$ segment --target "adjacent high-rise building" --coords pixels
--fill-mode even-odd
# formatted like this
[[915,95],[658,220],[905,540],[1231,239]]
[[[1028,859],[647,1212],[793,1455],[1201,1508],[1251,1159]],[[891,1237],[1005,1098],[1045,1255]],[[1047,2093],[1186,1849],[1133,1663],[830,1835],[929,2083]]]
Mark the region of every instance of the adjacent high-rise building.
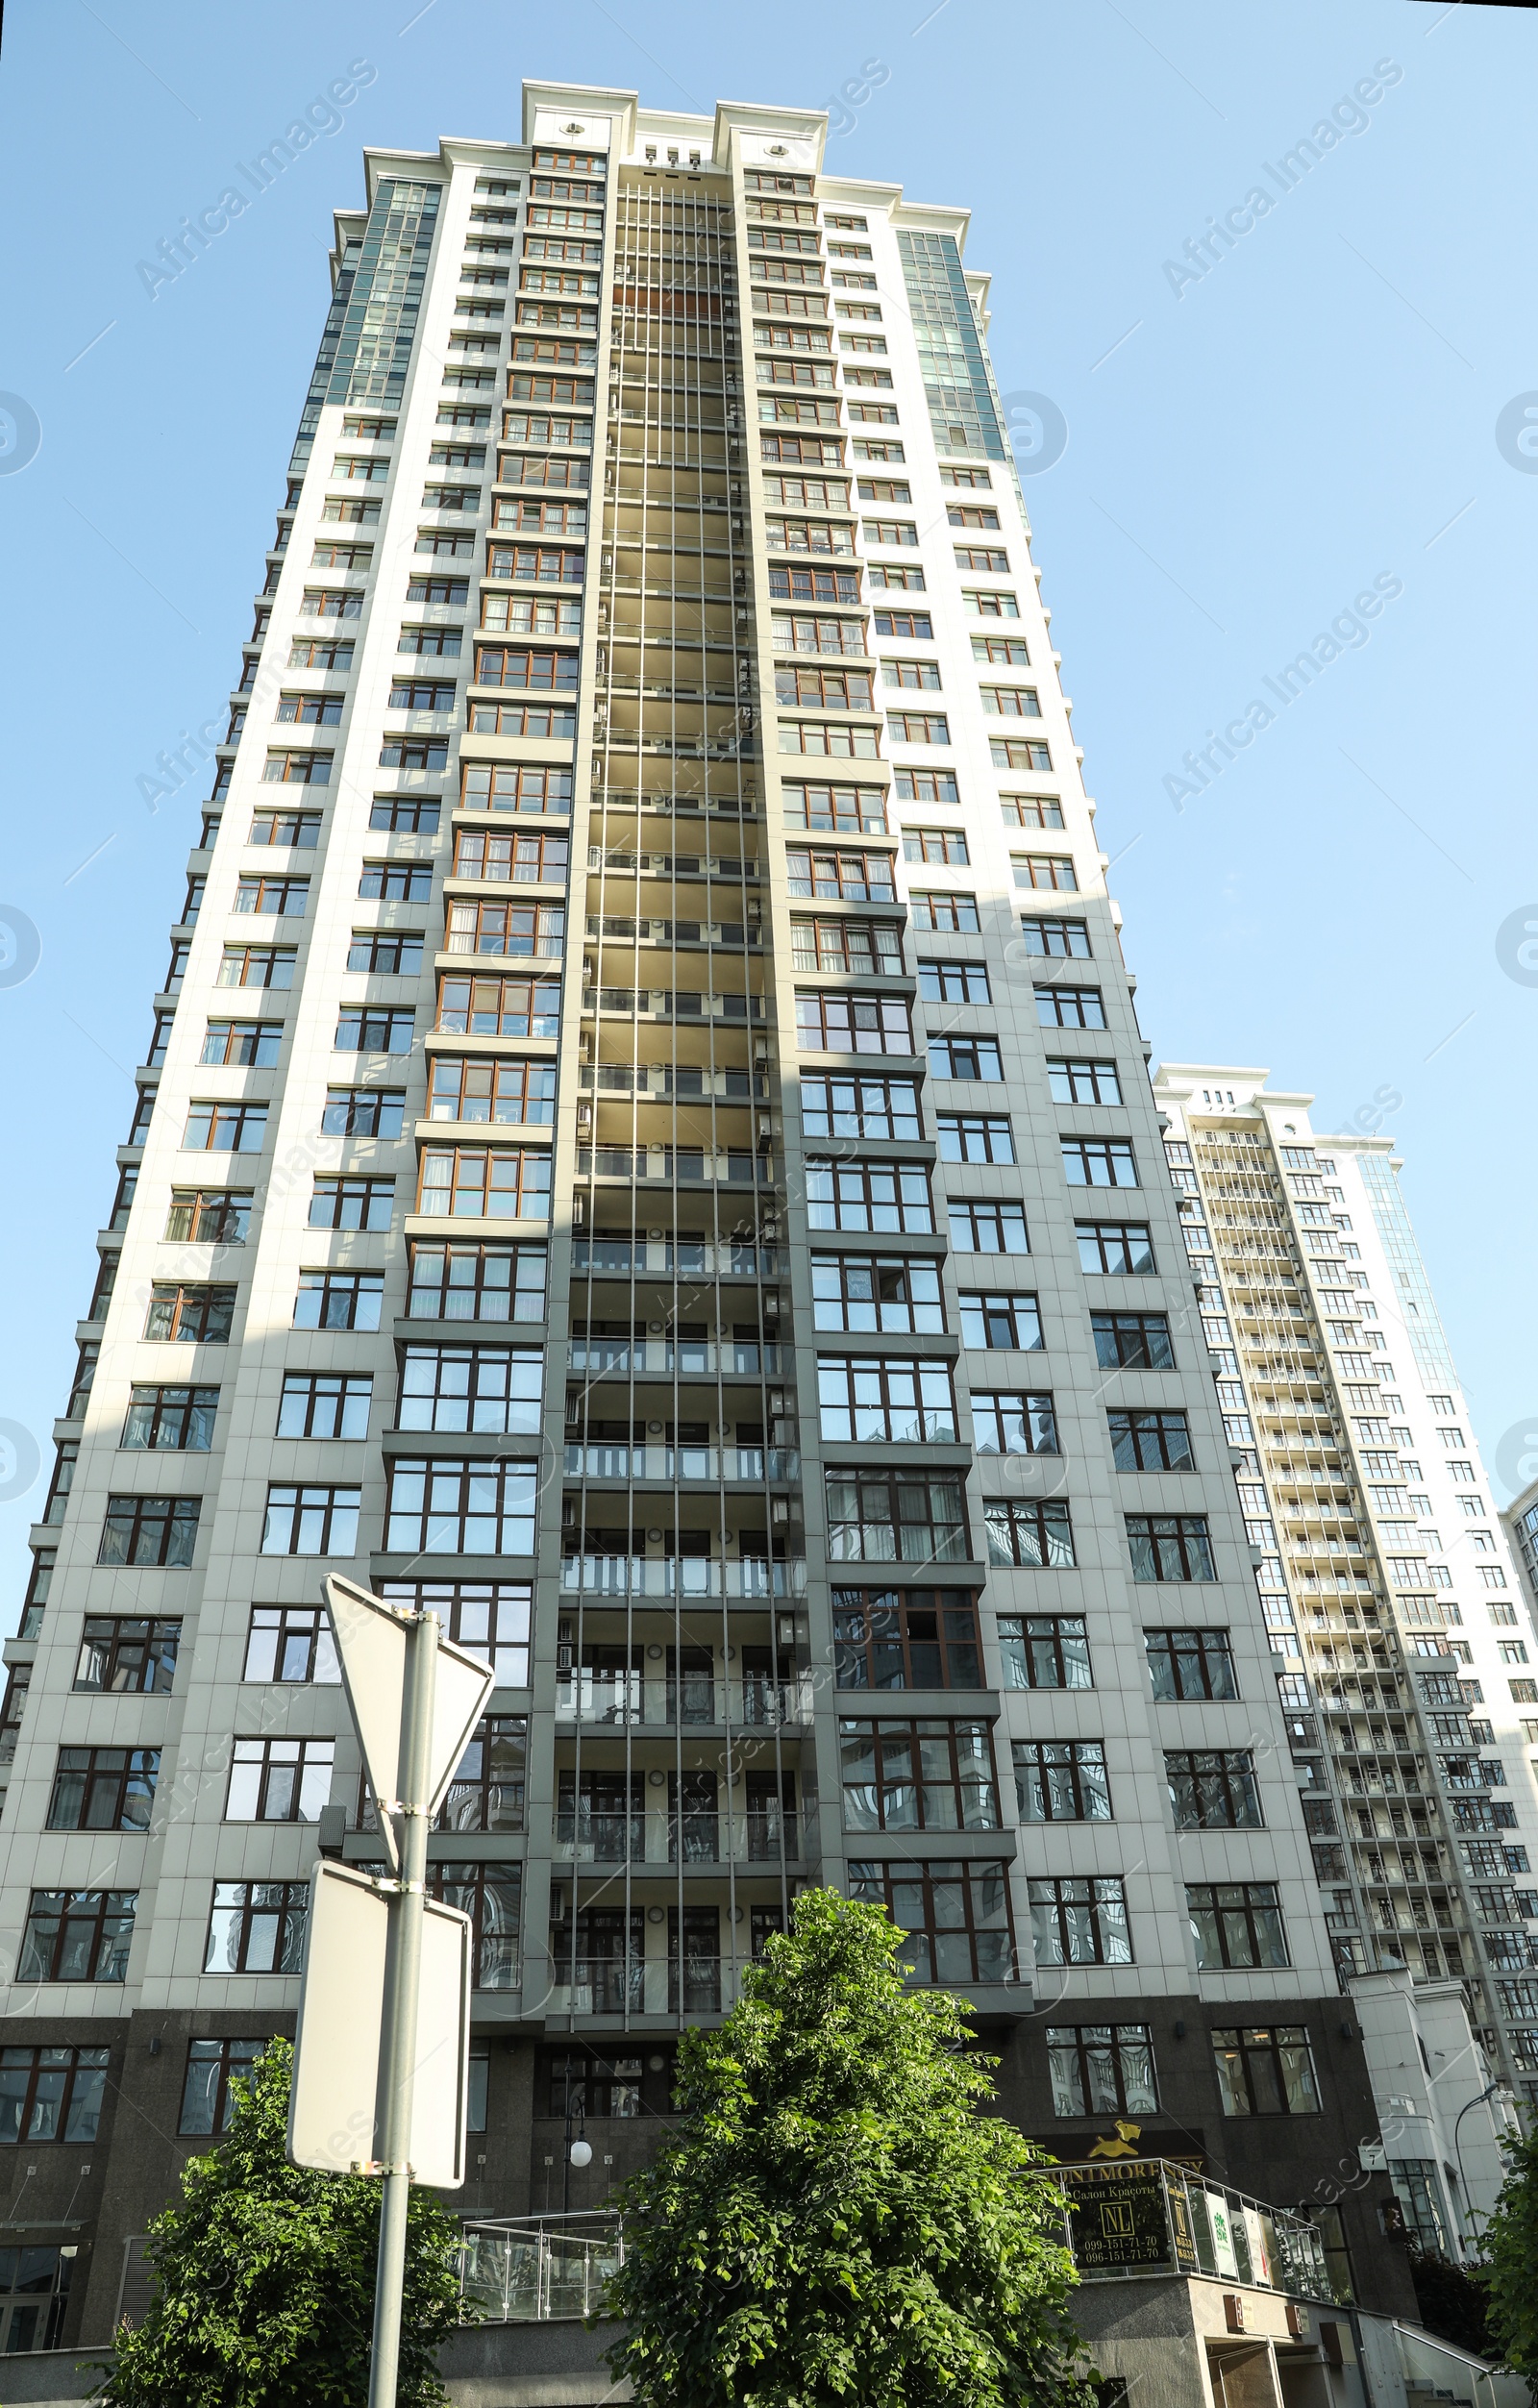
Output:
[[[809,1881],[891,1906],[916,1979],[964,1991],[1001,2058],[1008,2111],[1063,2157],[1131,2148],[1193,2158],[1258,2196],[1317,2208],[1339,2283],[1408,2306],[1393,2223],[1363,2050],[1326,1924],[1366,1932],[1369,1868],[1313,1811],[1339,1785],[1328,1748],[1302,1800],[1286,1735],[1327,1701],[1277,1694],[1275,1584],[1253,1550],[1230,1462],[1241,1407],[1216,1389],[1132,996],[985,343],[987,277],[965,264],[966,211],[825,172],[818,112],[723,103],[712,120],[643,111],[632,93],[527,85],[522,137],[367,156],[367,207],[337,215],[333,299],[139,1075],[6,1697],[0,2141],[14,2146],[10,2224],[30,2287],[0,2297],[0,2336],[105,2336],[139,2235],[268,2035],[291,2028],[316,1845],[367,1864],[381,1853],[320,1601],[328,1569],[437,1608],[499,1683],[431,1844],[434,1885],[476,1924],[472,2215],[590,2206],[655,2141],[680,2028],[716,2015]],[[1501,2012],[1461,1903],[1468,1876],[1515,1900],[1509,1869],[1458,1868],[1431,1757],[1488,1770],[1437,1622],[1438,1735],[1401,1842],[1440,1965],[1460,1946],[1492,2031]]]
[[[1489,2073],[1538,2106],[1538,1786],[1526,1747],[1538,1736],[1538,1654],[1529,1599],[1492,1493],[1385,1135],[1315,1134],[1307,1096],[1269,1090],[1262,1070],[1166,1064],[1154,1080],[1203,1324],[1212,1356],[1332,1944],[1344,1979],[1404,1968],[1420,1982],[1458,1981]],[[1456,2210],[1457,2169],[1424,2167],[1422,2178],[1444,2221]]]

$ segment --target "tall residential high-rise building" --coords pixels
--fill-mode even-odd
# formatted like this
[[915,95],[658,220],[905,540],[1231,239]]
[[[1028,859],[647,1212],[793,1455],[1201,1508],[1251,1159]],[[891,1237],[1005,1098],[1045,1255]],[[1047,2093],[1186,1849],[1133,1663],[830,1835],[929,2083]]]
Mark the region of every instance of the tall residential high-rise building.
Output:
[[1263,1070],[1170,1064],[1156,1074],[1154,1093],[1169,1118],[1166,1148],[1222,1403],[1333,1946],[1345,1979],[1403,1967],[1419,1981],[1459,1980],[1490,2072],[1538,2106],[1538,1786],[1526,1744],[1538,1733],[1538,1649],[1528,1598],[1483,1468],[1467,1405],[1398,1181],[1400,1163],[1386,1135],[1315,1134],[1307,1096],[1268,1090]]
[[[0,2141],[19,2145],[12,2232],[35,2250],[30,2330],[106,2335],[132,2239],[229,2109],[231,2083],[293,2015],[316,1844],[366,1864],[381,1853],[319,1600],[328,1569],[437,1608],[499,1683],[431,1844],[434,1884],[476,1923],[471,2215],[591,2205],[654,2143],[680,2028],[715,2016],[808,1881],[891,1905],[916,1979],[964,1991],[1000,2055],[1007,2109],[1065,2158],[1105,2144],[1197,2159],[1253,2194],[1318,2208],[1337,2278],[1391,2308],[1410,2305],[1385,2176],[1350,2168],[1377,2125],[1360,2039],[1338,1985],[1263,1614],[1122,953],[985,341],[987,278],[964,264],[967,213],[825,172],[818,112],[723,103],[712,120],[643,111],[632,93],[527,85],[521,138],[367,156],[367,208],[337,215],[333,300],[142,1066],[7,1693]],[[565,2147],[578,2118],[598,2147],[585,2173]],[[27,2305],[0,2298],[0,2353]]]

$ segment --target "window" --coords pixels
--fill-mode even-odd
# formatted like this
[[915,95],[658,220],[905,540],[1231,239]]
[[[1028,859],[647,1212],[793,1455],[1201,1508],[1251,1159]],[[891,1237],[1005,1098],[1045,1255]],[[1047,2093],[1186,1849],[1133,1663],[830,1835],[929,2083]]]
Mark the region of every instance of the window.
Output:
[[558,1034],[561,988],[559,979],[540,979],[445,977],[440,980],[437,1026],[446,1032],[526,1037],[552,1037]]
[[539,1429],[543,1366],[542,1350],[513,1351],[503,1348],[409,1344],[404,1352],[396,1426],[401,1429],[535,1434]]
[[396,861],[364,861],[357,893],[360,898],[409,903],[426,903],[431,899],[433,881],[432,864]]
[[1002,815],[1005,824],[1022,828],[1062,829],[1065,824],[1060,801],[1054,797],[1021,796],[1001,797]]
[[315,1175],[309,1213],[309,1227],[317,1229],[388,1230],[393,1223],[394,1179],[354,1176]]
[[905,1936],[900,1945],[900,1961],[910,1979],[920,1984],[954,1984],[962,1989],[980,1982],[1001,1984],[1014,1978],[1014,1949],[1008,1911],[1007,1865],[1002,1861],[930,1859],[922,1863],[851,1860],[848,1869],[849,1896],[884,1905]]
[[1123,1098],[1116,1067],[1112,1062],[1097,1059],[1065,1059],[1049,1057],[1047,1064],[1050,1091],[1054,1101],[1058,1103],[1122,1105]]
[[232,2091],[231,2083],[250,2081],[257,2060],[267,2044],[265,2038],[196,2039],[189,2041],[179,2128],[184,2133],[215,2135],[229,2130],[239,2095]]
[[812,1160],[806,1164],[807,1218],[811,1229],[845,1229],[878,1233],[932,1232],[934,1226],[928,1170],[917,1166],[827,1163]]
[[564,814],[570,811],[573,792],[573,772],[567,768],[480,764],[467,764],[463,772],[462,807],[474,811],[504,811],[532,814]]
[[566,916],[564,906],[546,903],[507,903],[484,900],[450,901],[445,944],[448,953],[509,956],[561,956],[565,950]]
[[318,845],[322,815],[319,811],[296,809],[260,809],[254,815],[247,842],[250,847],[269,847],[313,849]]
[[[1149,1225],[1136,1223],[1077,1221],[1076,1232],[1080,1267],[1085,1273],[1120,1276],[1153,1275],[1155,1267]],[[1102,1320],[1123,1320],[1123,1316],[1091,1316],[1096,1325]],[[1147,1321],[1160,1320],[1163,1316],[1131,1316],[1124,1318]],[[1105,1361],[1099,1353],[1100,1332],[1096,1328],[1098,1360]]]
[[905,857],[910,861],[948,866],[968,866],[970,858],[965,832],[938,829],[906,829],[903,840]]
[[811,1266],[814,1327],[819,1329],[895,1332],[940,1332],[944,1328],[939,1264],[931,1257],[812,1254]]
[[992,507],[958,505],[947,505],[946,517],[950,525],[960,528],[998,531],[1000,524],[998,510]]
[[[110,2059],[108,2048],[17,2048],[0,2049],[0,2144],[89,2143],[97,2136]],[[5,2289],[36,2290],[38,2271],[28,2266],[25,2280],[0,2271],[0,2285]],[[25,2338],[18,2337],[15,2317],[3,2346],[8,2350],[32,2348],[37,2335],[24,2324]],[[25,2250],[23,2258],[53,2257],[56,2252]],[[14,2262],[14,2250],[4,2253]]]
[[926,590],[926,574],[921,566],[891,563],[872,563],[869,572],[869,583],[873,591],[902,591],[920,592]]
[[933,640],[932,621],[929,613],[919,610],[876,610],[874,617],[874,629],[877,635],[913,640]]
[[814,832],[844,834],[887,833],[884,788],[787,783],[782,789],[786,826]]
[[1165,1751],[1165,1771],[1176,1826],[1179,1830],[1220,1827],[1260,1827],[1263,1821],[1252,1752],[1248,1750],[1181,1750]]
[[482,1720],[470,1741],[451,1781],[436,1827],[457,1832],[485,1831],[519,1832],[524,1828],[527,1723],[523,1716],[494,1715]]
[[797,1039],[800,1050],[834,1053],[913,1055],[913,1041],[907,1005],[904,1000],[827,992],[796,994]]
[[[228,1020],[210,1020],[199,1059],[202,1066],[272,1067],[278,1060],[284,1030],[284,1022],[247,1022]],[[206,1127],[199,1130],[194,1125],[199,1115],[205,1120],[224,1107],[214,1104],[193,1104],[184,1146],[197,1149],[223,1142],[210,1137]]]
[[872,727],[804,720],[781,721],[779,725],[779,750],[781,754],[848,758],[879,758],[878,732]]
[[522,1688],[528,1685],[533,1587],[528,1581],[385,1581],[379,1584],[378,1593],[387,1601],[400,1602],[419,1611],[431,1608],[438,1614],[449,1638],[484,1660],[494,1670],[497,1687]]
[[1020,923],[1025,950],[1028,956],[1073,958],[1089,958],[1091,950],[1086,922],[1065,918],[1023,917]]
[[186,1567],[191,1565],[197,1534],[200,1500],[196,1498],[112,1496],[109,1500],[96,1559],[100,1565],[129,1566]]
[[1204,1515],[1133,1514],[1126,1517],[1134,1581],[1142,1583],[1166,1581],[1209,1582],[1217,1580]]
[[510,1125],[548,1125],[553,1123],[557,1075],[555,1065],[502,1058],[466,1059],[438,1055],[432,1061],[428,1107],[429,1119]]
[[379,1272],[350,1272],[326,1269],[300,1273],[292,1327],[306,1328],[378,1330],[380,1324],[384,1276]]
[[1289,1962],[1276,1884],[1267,1882],[1188,1883],[1186,1894],[1199,1970],[1285,1967]]
[[936,1131],[940,1160],[945,1161],[1014,1164],[1015,1158],[1009,1116],[976,1113],[941,1113],[936,1116]]
[[220,1391],[216,1387],[134,1385],[119,1445],[121,1451],[209,1452]]
[[1120,1472],[1195,1469],[1186,1416],[1183,1411],[1144,1408],[1113,1408],[1106,1413],[1115,1467]]
[[1199,1700],[1210,1699],[1236,1699],[1238,1692],[1228,1632],[1226,1628],[1178,1628],[1174,1629],[1145,1629],[1144,1638],[1154,1699]]
[[302,1969],[304,1937],[309,1897],[309,1882],[253,1881],[214,1883],[203,1970],[215,1973],[298,1974]]
[[792,964],[798,970],[849,975],[903,975],[902,927],[894,921],[850,919],[792,919]]
[[1100,1821],[1112,1820],[1104,1743],[1100,1740],[1015,1740],[1011,1746],[1019,1820],[1029,1823]]
[[545,1311],[546,1255],[542,1248],[412,1244],[410,1251],[410,1283],[407,1308],[409,1317],[431,1320],[543,1321]]
[[1044,1346],[1037,1299],[1033,1293],[963,1292],[959,1298],[963,1344],[970,1348],[1033,1351]]
[[501,832],[471,829],[456,832],[455,876],[481,879],[490,882],[564,883],[569,866],[569,837],[564,833]]
[[272,1554],[354,1556],[358,1551],[358,1523],[361,1491],[356,1486],[270,1483],[267,1494],[261,1552]]
[[1035,1954],[1037,1964],[1131,1963],[1132,1955],[1124,1886],[1120,1877],[1030,1878],[1029,1888]]
[[[1159,1313],[1095,1311],[1091,1316],[1097,1364],[1104,1368],[1172,1370],[1176,1367],[1167,1318]],[[1176,1468],[1171,1465],[1122,1463],[1118,1457],[1118,1468]]]
[[435,834],[439,828],[441,805],[438,800],[376,794],[371,805],[369,827],[371,831],[410,834]]
[[393,1054],[409,1053],[413,1042],[414,1015],[412,1011],[353,1005],[341,1007],[334,1042],[334,1050]]
[[1054,2115],[1061,2117],[1147,2117],[1158,2113],[1152,2028],[1141,2024],[1047,2027],[1047,2043]]
[[980,546],[956,546],[955,550],[955,564],[959,571],[983,571],[993,573],[1008,573],[1008,555],[1004,549]]
[[788,891],[791,896],[859,902],[893,902],[896,898],[891,855],[840,850],[815,851],[790,849],[785,856]]
[[841,1718],[839,1727],[844,1828],[852,1832],[998,1829],[1000,1820],[989,1725],[982,1722],[865,1720]]
[[895,1357],[853,1358],[819,1356],[818,1377],[821,1432],[829,1443],[956,1443],[956,1421],[949,1364],[939,1360],[906,1360]]
[[909,897],[913,927],[924,932],[976,933],[980,928],[976,896],[961,893],[914,891]]
[[966,1560],[970,1544],[965,1519],[962,1480],[956,1473],[842,1470],[826,1474],[830,1561],[894,1561],[916,1562]]
[[923,658],[883,658],[881,664],[881,681],[883,687],[917,691],[941,689],[942,681],[938,662]]
[[925,713],[913,711],[894,711],[887,714],[888,736],[892,742],[949,745],[951,740],[947,716],[943,713]]
[[442,738],[386,736],[381,744],[378,765],[407,771],[441,774],[447,766],[447,741]]
[[134,1925],[136,1892],[130,1890],[33,1890],[15,1976],[15,1981],[124,1982]]
[[1498,1642],[1501,1661],[1504,1664],[1514,1666],[1527,1663],[1528,1659],[1525,1644],[1521,1642]]
[[480,1990],[511,1990],[519,1986],[518,1957],[521,1894],[521,1867],[515,1863],[434,1861],[429,1870],[430,1894],[472,1919],[474,1945],[473,1987]]
[[[776,652],[866,656],[864,622],[858,619],[776,613],[772,621],[772,641]],[[794,443],[801,438],[766,438]]]
[[980,1035],[964,1037],[930,1037],[928,1044],[930,1068],[932,1076],[946,1080],[1001,1080],[1004,1074],[996,1037]]
[[[278,722],[332,726],[339,725],[346,697],[339,693],[314,692],[285,692],[281,695],[275,717]],[[269,763],[274,758],[283,757],[269,756]]]
[[511,1149],[427,1148],[422,1151],[418,1212],[444,1217],[548,1218],[552,1157],[546,1153]]
[[974,1448],[980,1454],[1056,1453],[1060,1452],[1052,1395],[1045,1392],[988,1392],[974,1390],[971,1401]]
[[288,1372],[285,1374],[276,1431],[280,1437],[328,1438],[366,1438],[372,1391],[372,1375]]
[[807,1075],[800,1082],[803,1131],[811,1136],[848,1135],[886,1139],[918,1139],[922,1134],[916,1083],[908,1080]]
[[159,1749],[60,1747],[45,1827],[51,1830],[71,1830],[148,1832],[161,1753]]
[[1321,2102],[1305,2025],[1258,2027],[1214,2027],[1211,2034],[1215,2067],[1226,2116],[1272,2115],[1320,2112]]
[[242,1679],[249,1683],[309,1683],[335,1684],[341,1679],[329,1619],[321,1607],[253,1606]]
[[873,678],[870,671],[805,666],[788,666],[776,671],[776,698],[779,708],[843,708],[869,712],[875,709]]
[[1065,1178],[1069,1186],[1133,1187],[1139,1184],[1132,1149],[1129,1141],[1117,1139],[1063,1138],[1059,1144]]
[[838,1689],[976,1689],[983,1686],[975,1603],[967,1590],[833,1590],[835,1682]]
[[297,956],[295,948],[253,945],[242,947],[226,947],[221,959],[216,984],[223,988],[252,987],[276,991],[291,989]]
[[266,1104],[204,1103],[195,1101],[190,1106],[182,1143],[183,1151],[260,1152],[264,1144],[269,1108]]
[[997,1625],[1005,1689],[1089,1689],[1093,1684],[1085,1621],[1079,1616],[1000,1615]]
[[353,931],[345,967],[351,972],[388,976],[411,976],[419,973],[422,965],[423,938],[420,933]]
[[989,1005],[991,996],[986,966],[982,962],[960,961],[921,961],[918,965],[919,992],[925,1001]]
[[533,1461],[491,1457],[412,1459],[396,1457],[386,1460],[388,1494],[384,1545],[392,1553],[529,1554],[533,1552],[534,1508],[539,1470]]
[[1023,1204],[1007,1200],[950,1201],[948,1209],[951,1242],[955,1252],[986,1254],[1029,1254],[1029,1244]]
[[180,1620],[152,1620],[148,1618],[87,1615],[73,1683],[74,1690],[102,1693],[166,1695],[171,1692],[182,1626]]
[[[269,782],[294,782],[322,785],[329,784],[334,756],[330,751],[268,751],[263,769],[263,781]],[[260,907],[250,905],[242,905],[237,901],[236,909]],[[339,615],[358,615],[344,609]],[[346,597],[356,603],[360,597]]]
[[1072,1569],[1076,1560],[1070,1508],[1062,1500],[988,1500],[984,1506],[989,1564],[1005,1567]]
[[235,1737],[224,1819],[227,1823],[316,1823],[331,1795],[335,1742],[330,1738],[272,1739]]
[[389,1140],[401,1137],[404,1124],[405,1095],[403,1090],[330,1087],[322,1115],[321,1133],[334,1136],[368,1136]]

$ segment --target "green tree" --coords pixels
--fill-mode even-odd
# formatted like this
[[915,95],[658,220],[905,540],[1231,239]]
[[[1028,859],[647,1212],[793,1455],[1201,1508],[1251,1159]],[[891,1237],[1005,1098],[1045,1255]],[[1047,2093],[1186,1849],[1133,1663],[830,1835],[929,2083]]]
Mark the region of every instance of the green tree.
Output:
[[1538,2402],[1538,2130],[1530,2129],[1521,2141],[1507,2144],[1507,2177],[1479,2241],[1484,2262],[1481,2270],[1487,2286],[1489,2329],[1505,2364],[1525,2378],[1534,2398]]
[[[279,2039],[265,2048],[249,2082],[233,2086],[237,2101],[226,2141],[183,2169],[183,2197],[149,2226],[149,2254],[160,2289],[142,2323],[118,2333],[116,2363],[94,2396],[107,2408],[352,2408],[366,2402],[380,2201],[379,2182],[297,2168],[285,2153],[292,2046]],[[435,2371],[435,2346],[459,2319],[456,2224],[427,2193],[411,2193],[401,2345],[400,2408],[427,2408],[447,2398]]]
[[897,1965],[899,1933],[882,1909],[818,1889],[796,1901],[793,1934],[774,1937],[721,2030],[686,2034],[680,2052],[678,2136],[624,2190],[626,2254],[609,2295],[629,2332],[608,2356],[647,2408],[1094,2408],[1079,2345],[1062,2311],[1075,2272],[1064,2244],[1061,2206],[1039,2153],[1003,2118],[980,2111],[992,2093],[988,2059],[969,2054],[962,2004],[946,1993],[908,1989]]

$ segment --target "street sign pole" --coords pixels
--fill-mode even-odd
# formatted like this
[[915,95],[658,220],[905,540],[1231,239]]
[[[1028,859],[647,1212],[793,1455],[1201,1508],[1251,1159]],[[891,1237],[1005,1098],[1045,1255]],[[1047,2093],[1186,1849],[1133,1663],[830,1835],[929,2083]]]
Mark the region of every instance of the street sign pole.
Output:
[[381,2077],[381,2155],[384,2171],[368,2408],[395,2408],[411,2168],[409,2159],[432,1778],[430,1760],[439,1627],[438,1616],[423,1611],[412,1618],[408,1631],[400,1756],[400,1799],[378,1801],[381,1814],[398,1816],[400,1879],[390,1898]]

